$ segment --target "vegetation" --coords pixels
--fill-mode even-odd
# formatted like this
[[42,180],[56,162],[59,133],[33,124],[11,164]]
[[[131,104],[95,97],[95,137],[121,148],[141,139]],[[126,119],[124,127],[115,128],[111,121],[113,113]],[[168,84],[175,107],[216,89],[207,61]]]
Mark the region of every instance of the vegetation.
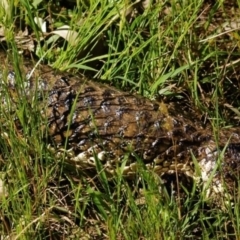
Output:
[[[62,71],[78,72],[125,90],[151,98],[160,98],[167,102],[172,101],[179,102],[183,108],[191,108],[195,116],[217,129],[239,124],[239,63],[239,13],[240,1],[209,1],[205,0],[133,1],[88,0],[66,1],[31,1],[23,0],[9,1],[5,0],[0,2],[0,35],[3,49],[8,50],[8,58],[12,59],[20,89],[24,78],[21,74],[20,67],[22,60],[21,54],[37,59]],[[159,180],[144,170],[140,173],[141,179],[137,178],[130,184],[124,180],[120,174],[111,181],[107,181],[104,174],[99,174],[98,181],[80,172],[77,177],[63,170],[62,160],[56,161],[55,155],[42,140],[44,136],[44,130],[38,130],[44,120],[38,117],[38,102],[34,103],[37,109],[29,108],[26,100],[22,97],[15,112],[5,110],[5,106],[1,106],[1,136],[0,140],[1,152],[0,165],[6,193],[2,193],[0,213],[1,221],[1,235],[13,239],[191,239],[197,237],[201,239],[240,239],[239,206],[239,193],[238,188],[231,204],[225,203],[224,207],[207,205],[204,194],[194,185],[190,190],[183,191],[183,197],[175,193],[171,194],[163,189],[159,190]],[[14,117],[18,117],[23,127],[23,135],[16,133],[13,122]],[[11,97],[6,89],[1,89],[1,95],[7,103]]]

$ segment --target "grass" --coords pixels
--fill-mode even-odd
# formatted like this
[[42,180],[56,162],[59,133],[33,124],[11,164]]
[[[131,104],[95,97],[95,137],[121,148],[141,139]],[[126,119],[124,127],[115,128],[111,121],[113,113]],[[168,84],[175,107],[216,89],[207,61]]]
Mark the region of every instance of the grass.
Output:
[[[163,189],[159,190],[160,180],[143,170],[139,173],[142,179],[139,184],[137,177],[130,185],[124,180],[119,169],[119,173],[110,183],[103,173],[99,174],[99,182],[80,172],[77,176],[72,169],[66,174],[62,158],[58,161],[42,140],[46,133],[44,129],[39,129],[44,119],[39,118],[39,110],[37,101],[30,108],[22,93],[25,78],[21,74],[21,58],[17,52],[24,49],[31,50],[37,57],[55,68],[66,71],[77,71],[127,91],[150,98],[160,98],[169,101],[180,102],[182,109],[191,106],[194,118],[200,118],[217,129],[233,125],[238,126],[239,117],[236,113],[239,108],[239,36],[237,27],[228,28],[238,23],[239,0],[234,5],[224,1],[217,1],[211,5],[206,1],[150,1],[148,6],[143,6],[140,2],[91,0],[93,1],[69,1],[64,7],[62,2],[35,1],[31,4],[25,0],[20,0],[13,3],[5,3],[0,9],[0,25],[6,39],[3,43],[3,48],[7,48],[15,70],[19,89],[16,99],[21,99],[14,108],[8,89],[1,90],[9,107],[1,106],[1,133],[5,134],[0,138],[1,154],[1,168],[6,184],[7,197],[1,196],[1,236],[9,235],[14,239],[90,239],[191,239],[195,238],[206,239],[240,239],[239,210],[239,188],[234,189],[233,207],[226,203],[224,211],[218,206],[210,206],[206,204],[204,193],[199,192],[196,186],[184,193],[184,199],[171,195]],[[34,22],[35,17],[49,24],[47,31],[43,32],[40,25]],[[22,134],[16,131],[13,119],[19,118],[23,130]],[[72,32],[56,29],[63,25],[71,27]],[[22,33],[26,26],[30,32]]]

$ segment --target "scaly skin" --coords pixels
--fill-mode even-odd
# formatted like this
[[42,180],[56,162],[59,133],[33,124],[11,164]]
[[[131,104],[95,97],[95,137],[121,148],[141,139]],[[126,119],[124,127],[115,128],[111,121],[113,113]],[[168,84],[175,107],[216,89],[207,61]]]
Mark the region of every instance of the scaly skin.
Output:
[[[133,95],[99,83],[91,81],[83,77],[55,73],[50,67],[42,66],[35,71],[26,85],[26,95],[29,100],[34,94],[34,88],[44,96],[41,113],[47,120],[49,131],[49,135],[56,149],[64,146],[67,140],[67,149],[71,149],[71,157],[66,158],[70,163],[82,169],[96,169],[96,155],[109,175],[114,175],[117,166],[120,166],[126,160],[123,170],[124,176],[131,177],[136,174],[138,163],[137,159],[141,159],[148,170],[152,170],[158,174],[181,172],[189,176],[196,177],[194,172],[193,155],[198,160],[203,181],[206,182],[214,168],[218,157],[216,139],[211,129],[204,129],[199,121],[194,121],[186,114],[172,104],[167,105],[156,101],[151,101],[145,98]],[[221,130],[217,139],[219,148],[222,149],[230,143],[222,161],[222,171],[227,181],[232,184],[234,174],[238,173],[240,164],[239,148],[240,138],[239,140],[240,128]],[[221,171],[216,171],[214,179],[214,192],[220,192],[222,187],[219,181]],[[8,74],[7,83],[10,92],[15,92],[15,81]],[[1,60],[0,71],[8,73],[11,69],[6,62]],[[33,67],[25,63],[25,67],[21,70],[25,76]],[[12,93],[13,101],[17,101],[14,93]]]

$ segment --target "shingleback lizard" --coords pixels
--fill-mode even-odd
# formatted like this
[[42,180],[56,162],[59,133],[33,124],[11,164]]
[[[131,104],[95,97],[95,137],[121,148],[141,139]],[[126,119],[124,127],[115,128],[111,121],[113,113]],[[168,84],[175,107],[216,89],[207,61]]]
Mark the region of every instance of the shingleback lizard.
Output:
[[[96,158],[101,162],[108,175],[113,176],[117,166],[121,165],[123,160],[127,160],[123,169],[123,174],[126,178],[134,176],[138,168],[138,163],[137,159],[141,159],[147,169],[160,175],[179,172],[195,178],[196,176],[193,158],[197,160],[201,172],[200,176],[203,182],[207,182],[211,172],[215,170],[213,188],[216,193],[222,190],[221,175],[229,185],[236,181],[239,170],[240,150],[240,128],[221,130],[215,137],[211,128],[203,128],[198,120],[193,120],[183,111],[172,104],[166,104],[130,94],[102,84],[87,79],[83,77],[57,73],[48,66],[41,66],[32,71],[33,67],[31,64],[25,64],[21,70],[23,76],[27,76],[24,84],[25,88],[24,93],[28,99],[35,95],[34,89],[39,92],[38,97],[44,95],[41,113],[47,120],[49,136],[56,148],[63,147],[67,141],[67,149],[71,151],[71,157],[67,160],[77,167],[83,169],[96,169]],[[4,60],[6,54],[0,53],[0,69],[2,80],[10,91],[14,91],[16,83],[14,75],[11,68]],[[215,169],[221,150],[225,151],[220,162],[220,169]]]

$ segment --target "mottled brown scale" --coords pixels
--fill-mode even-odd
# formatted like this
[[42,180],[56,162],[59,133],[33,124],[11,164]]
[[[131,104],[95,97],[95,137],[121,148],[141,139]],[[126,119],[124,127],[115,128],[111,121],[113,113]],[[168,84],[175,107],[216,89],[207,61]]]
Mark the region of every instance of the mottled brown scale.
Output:
[[[195,156],[198,161],[202,170],[202,177],[209,175],[216,163],[218,149],[223,149],[229,142],[231,147],[227,148],[223,165],[226,176],[230,168],[234,165],[234,170],[239,169],[239,158],[240,129],[238,128],[218,131],[219,136],[215,138],[211,128],[204,129],[199,121],[193,120],[178,107],[173,104],[168,105],[162,102],[152,101],[142,97],[133,95],[99,83],[91,81],[81,76],[72,76],[65,74],[58,74],[45,65],[35,70],[30,80],[31,89],[28,98],[35,95],[33,89],[37,89],[42,94],[41,112],[42,116],[47,119],[49,135],[55,147],[59,149],[64,146],[67,139],[67,148],[73,152],[72,157],[65,160],[83,169],[94,169],[96,156],[102,163],[108,173],[113,174],[117,165],[121,165],[125,155],[128,159],[123,174],[130,177],[136,173],[137,169],[136,159],[141,159],[148,169],[155,171],[159,175],[166,173],[173,173],[177,171],[193,176],[194,168],[192,157]],[[32,65],[25,64],[23,71],[23,76],[32,69]],[[0,66],[0,71],[10,71],[6,63]],[[210,167],[206,166],[209,162],[213,163]]]

